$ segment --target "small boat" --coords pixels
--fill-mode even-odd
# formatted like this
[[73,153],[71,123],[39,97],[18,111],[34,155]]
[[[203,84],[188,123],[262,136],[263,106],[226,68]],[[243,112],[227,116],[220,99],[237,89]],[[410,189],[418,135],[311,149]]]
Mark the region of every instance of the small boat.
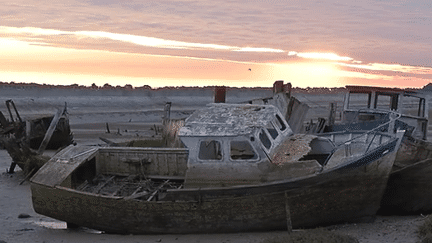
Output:
[[373,220],[379,207],[403,132],[391,133],[372,130],[365,133],[335,133],[331,139],[312,135],[294,134],[278,109],[270,105],[212,104],[205,108],[194,112],[185,122],[178,135],[185,148],[91,147],[69,146],[54,156],[30,179],[33,207],[37,213],[67,222],[69,226],[82,226],[107,232],[125,234],[204,233],[280,230],[289,228],[310,227],[345,222],[363,222]]
[[345,97],[342,119],[341,123],[324,127],[323,134],[329,134],[342,131],[364,131],[372,129],[387,122],[391,113],[396,112],[401,114],[401,118],[397,120],[393,128],[386,126],[380,126],[383,131],[400,128],[406,130],[395,160],[386,190],[383,197],[380,213],[387,214],[400,214],[427,213],[432,211],[432,182],[430,178],[432,174],[432,143],[427,140],[429,101],[429,96],[426,92],[412,90],[412,91],[394,88],[389,88],[362,86],[346,86],[348,91]]

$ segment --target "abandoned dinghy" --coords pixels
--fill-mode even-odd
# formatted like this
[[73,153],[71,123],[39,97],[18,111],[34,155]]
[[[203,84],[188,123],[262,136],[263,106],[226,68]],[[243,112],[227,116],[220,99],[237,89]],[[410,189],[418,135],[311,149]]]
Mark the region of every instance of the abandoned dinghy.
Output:
[[358,136],[351,136],[346,133],[334,134],[335,137],[349,138],[340,145],[336,144],[329,139],[310,135],[294,135],[278,109],[270,105],[249,105],[214,104],[194,112],[179,131],[179,136],[186,148],[87,147],[70,146],[58,153],[31,178],[32,203],[36,212],[75,225],[116,233],[146,234],[177,233],[204,233],[279,230],[287,228],[291,221],[293,227],[307,227],[344,222],[360,222],[373,219],[378,209],[403,132],[391,134],[373,130]]

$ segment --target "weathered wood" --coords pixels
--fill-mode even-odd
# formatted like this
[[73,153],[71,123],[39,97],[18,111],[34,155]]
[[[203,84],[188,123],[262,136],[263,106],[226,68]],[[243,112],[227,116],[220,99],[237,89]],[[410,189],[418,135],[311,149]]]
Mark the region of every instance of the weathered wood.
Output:
[[39,148],[37,152],[38,154],[42,154],[43,153],[51,138],[58,123],[62,113],[63,115],[64,110],[59,109],[52,120],[50,125],[47,131]]
[[330,105],[330,110],[329,114],[328,123],[329,126],[334,125],[336,116],[337,107],[337,103],[332,103],[328,104]]
[[87,180],[85,181],[80,185],[76,188],[77,190],[81,191],[85,189],[89,184],[89,183]]
[[115,196],[120,192],[121,192],[126,185],[127,184],[124,184],[122,185],[111,194],[111,196]]
[[162,187],[166,185],[169,181],[170,180],[165,180],[167,181],[163,181],[165,182],[159,186],[151,195],[147,200],[147,201],[151,201],[156,195]]
[[106,143],[110,146],[119,146],[119,144],[112,141],[108,139],[101,137],[99,137],[99,139]]
[[[129,196],[123,198],[126,200],[135,199],[145,196],[149,195],[150,193],[146,191],[144,191],[142,192],[133,194]],[[150,201],[149,199],[148,201]]]
[[[374,141],[368,152],[364,151],[365,140],[352,141],[352,156],[345,157],[343,145],[336,147],[327,139],[308,136],[304,145],[308,147],[303,149],[292,147],[289,154],[277,149],[289,144],[292,133],[278,110],[272,106],[249,106],[217,104],[203,114],[195,113],[195,118],[188,120],[190,127],[181,130],[182,139],[189,149],[114,148],[110,147],[96,148],[96,154],[87,153],[79,148],[68,148],[68,151],[55,156],[31,180],[33,206],[37,213],[82,226],[115,233],[208,233],[265,230],[288,230],[292,227],[309,227],[346,222],[362,222],[373,219],[379,207],[402,134],[386,135],[389,140]],[[197,148],[216,137],[220,140],[220,157],[201,157]],[[72,188],[86,180],[103,184],[107,176],[115,176],[113,183],[109,183],[103,190],[94,190],[91,186],[82,192]],[[253,150],[255,155],[249,159],[232,158],[230,146]],[[142,180],[155,176],[167,177],[175,175],[184,177],[184,181]],[[325,161],[317,162],[318,157],[327,152],[333,161],[329,166]],[[270,146],[265,147],[261,136],[271,136]],[[199,122],[206,123],[208,130],[202,130]],[[212,111],[229,112],[215,115]],[[219,121],[226,121],[230,124],[220,125]],[[273,121],[280,124],[272,127]],[[273,160],[282,162],[274,165]],[[142,165],[143,160],[150,163]],[[260,117],[264,120],[253,120]],[[297,173],[292,174],[294,167]]]
[[383,196],[382,205],[380,211],[384,214],[414,214],[427,213],[432,211],[432,194],[430,191],[432,187],[431,174],[432,176],[432,158],[423,160],[402,168],[391,173],[386,190]]
[[33,172],[38,168],[33,168],[26,176],[19,184],[20,185],[21,185],[33,175]]
[[[168,180],[156,187],[152,194],[146,191],[134,193],[138,187],[144,186],[138,182],[129,196],[118,197],[80,191],[60,186],[49,186],[37,175],[31,180],[34,207],[37,213],[83,226],[110,232],[125,233],[188,233],[231,232],[261,230],[289,230],[289,216],[293,228],[306,227],[343,222],[360,222],[373,218],[379,206],[381,199],[393,161],[391,153],[382,154],[382,150],[376,150],[369,157],[351,162],[316,175],[270,183],[221,188],[204,188],[184,189],[180,186],[175,186],[158,195],[158,201],[152,200],[164,185],[170,185]],[[60,154],[52,160],[61,165],[65,155],[82,154],[82,150],[74,148]],[[103,153],[107,155],[113,152],[123,150],[103,148]],[[364,167],[374,162],[376,169],[364,171]],[[384,149],[390,151],[396,147],[396,140]],[[48,177],[52,176],[43,169],[38,172]],[[101,211],[113,212],[114,216],[110,214],[100,214]],[[135,179],[130,176],[124,183]],[[141,200],[149,196],[150,201]],[[79,157],[84,161],[86,156]],[[81,164],[75,159],[75,164]],[[52,164],[46,164],[52,168]],[[115,161],[120,162],[112,156]]]
[[286,213],[287,227],[287,231],[288,233],[292,233],[292,227],[291,216],[289,204],[289,199],[288,194],[289,193],[285,192],[285,207]]
[[[432,188],[432,181],[429,179],[432,173],[432,143],[426,139],[427,131],[428,115],[430,95],[421,91],[407,90],[392,88],[386,88],[366,86],[347,86],[347,91],[343,108],[343,119],[340,124],[337,124],[326,127],[326,132],[340,131],[345,130],[358,131],[375,129],[381,125],[383,131],[392,131],[398,129],[406,130],[400,146],[397,152],[393,168],[389,178],[388,185],[384,194],[380,211],[383,213],[394,214],[411,214],[428,213],[432,210]],[[385,124],[392,116],[393,112],[401,113],[401,117],[393,124]],[[391,101],[384,108],[379,101],[383,95]],[[371,146],[376,146],[376,143],[380,143],[387,138],[382,136],[372,137],[366,139],[371,139],[375,138],[376,142]],[[360,93],[363,97],[363,100],[358,99]]]
[[111,176],[109,179],[100,184],[95,188],[93,189],[93,193],[97,193],[96,194],[100,192],[104,186],[105,186],[112,181],[115,177],[116,176]]
[[[196,202],[169,202],[133,200],[127,200],[117,197],[100,196],[78,193],[76,191],[65,188],[52,189],[41,185],[33,184],[31,189],[34,195],[57,195],[57,202],[51,205],[50,209],[43,207],[43,197],[34,198],[35,212],[55,218],[74,215],[68,222],[78,225],[111,233],[130,234],[163,234],[172,233],[176,234],[193,233],[212,233],[273,230],[286,230],[286,218],[285,207],[279,206],[285,203],[284,197],[275,197],[271,194],[265,194],[258,196],[249,196],[234,198],[217,199],[200,203]],[[65,215],[56,215],[55,212],[69,212]],[[99,212],[112,212],[109,214],[103,214]],[[122,217],[113,217],[114,214]],[[52,199],[48,197],[48,203]]]

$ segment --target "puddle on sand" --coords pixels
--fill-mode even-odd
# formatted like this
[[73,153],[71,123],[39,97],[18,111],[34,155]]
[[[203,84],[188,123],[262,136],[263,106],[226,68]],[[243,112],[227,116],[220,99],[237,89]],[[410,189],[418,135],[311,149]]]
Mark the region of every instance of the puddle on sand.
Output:
[[51,229],[67,229],[67,225],[66,222],[56,222],[38,221],[34,221],[31,223],[33,223],[40,226]]
[[[32,223],[37,225],[40,226],[50,229],[60,230],[64,230],[68,229],[67,226],[66,222],[57,222],[39,221],[32,221]],[[102,234],[105,232],[82,227],[80,227],[76,230],[83,232],[95,234]]]

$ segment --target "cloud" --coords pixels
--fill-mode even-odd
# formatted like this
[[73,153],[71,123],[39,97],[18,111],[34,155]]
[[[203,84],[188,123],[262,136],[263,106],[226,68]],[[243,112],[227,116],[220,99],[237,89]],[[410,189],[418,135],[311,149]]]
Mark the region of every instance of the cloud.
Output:
[[426,74],[431,74],[432,76],[432,67],[412,66],[397,64],[373,63],[361,65],[356,64],[338,63],[339,65],[347,67],[361,69],[377,71],[388,71],[405,73]]
[[[101,50],[116,53],[129,53],[128,57],[139,54],[195,58],[203,60],[223,60],[228,63],[243,62],[248,64],[253,63],[309,63],[317,65],[322,62],[334,64],[341,70],[340,74],[335,68],[332,72],[331,78],[340,76],[354,79],[358,77],[363,80],[383,80],[387,82],[398,80],[421,80],[430,83],[432,60],[430,53],[430,44],[432,40],[432,32],[428,30],[432,23],[431,11],[432,6],[428,0],[409,1],[401,0],[390,1],[374,0],[366,2],[350,0],[344,1],[331,0],[327,1],[317,0],[305,1],[300,4],[296,1],[283,1],[235,0],[231,1],[211,0],[171,0],[149,1],[130,0],[126,1],[100,0],[72,0],[65,2],[56,2],[45,0],[16,0],[2,3],[0,11],[0,23],[6,27],[0,27],[0,37],[32,43],[32,46],[51,47],[52,58],[57,58],[53,47],[84,50],[89,53],[95,50]],[[321,68],[312,68],[305,71],[318,74],[313,79],[330,80],[322,78],[323,74]],[[284,65],[280,70],[280,78],[286,79],[290,77]],[[243,66],[229,75],[235,77],[236,71],[249,70]],[[254,72],[245,72],[251,75],[257,75],[257,68],[253,68]],[[319,81],[301,79],[303,83]],[[181,67],[193,70],[195,65]],[[33,53],[35,59],[42,52]],[[19,55],[28,53],[22,50]]]
[[73,36],[79,39],[83,38],[106,39],[122,42],[132,43],[133,44],[148,47],[172,49],[184,49],[197,50],[195,49],[208,50],[236,51],[241,52],[275,52],[279,53],[285,51],[271,48],[251,47],[242,47],[213,44],[194,43],[170,40],[167,40],[159,38],[150,37],[127,34],[112,33],[100,31],[65,31],[49,29],[45,29],[32,27],[14,28],[16,27],[6,27],[2,26],[0,29],[0,34],[8,36],[13,35],[25,36],[30,38],[32,37],[39,38],[66,35]]
[[97,31],[153,37],[165,40],[174,40],[189,43],[211,44],[232,47],[246,47],[267,48],[277,50],[294,50],[300,53],[321,52],[335,53],[368,63],[377,62],[388,63],[392,62],[410,65],[432,66],[432,61],[429,54],[432,33],[428,28],[432,23],[431,11],[432,7],[428,0],[410,1],[398,0],[392,1],[372,0],[367,2],[348,0],[343,2],[334,0],[325,1],[317,0],[306,1],[300,5],[297,1],[263,1],[253,0],[249,1],[239,0],[230,1],[212,0],[171,0],[149,1],[130,0],[126,1],[100,0],[71,0],[66,2],[41,0],[17,0],[2,3],[0,11],[0,21],[2,25],[20,27],[30,26],[47,29],[55,29],[69,31]]
[[353,58],[340,56],[334,53],[327,53],[321,52],[323,53],[318,52],[304,53],[299,53],[294,51],[290,51],[288,54],[288,56],[297,56],[302,58],[313,59],[320,59],[334,61],[353,61]]
[[286,51],[279,49],[266,48],[252,47],[244,47],[235,50],[233,51],[244,52],[263,52],[278,53],[282,53]]

